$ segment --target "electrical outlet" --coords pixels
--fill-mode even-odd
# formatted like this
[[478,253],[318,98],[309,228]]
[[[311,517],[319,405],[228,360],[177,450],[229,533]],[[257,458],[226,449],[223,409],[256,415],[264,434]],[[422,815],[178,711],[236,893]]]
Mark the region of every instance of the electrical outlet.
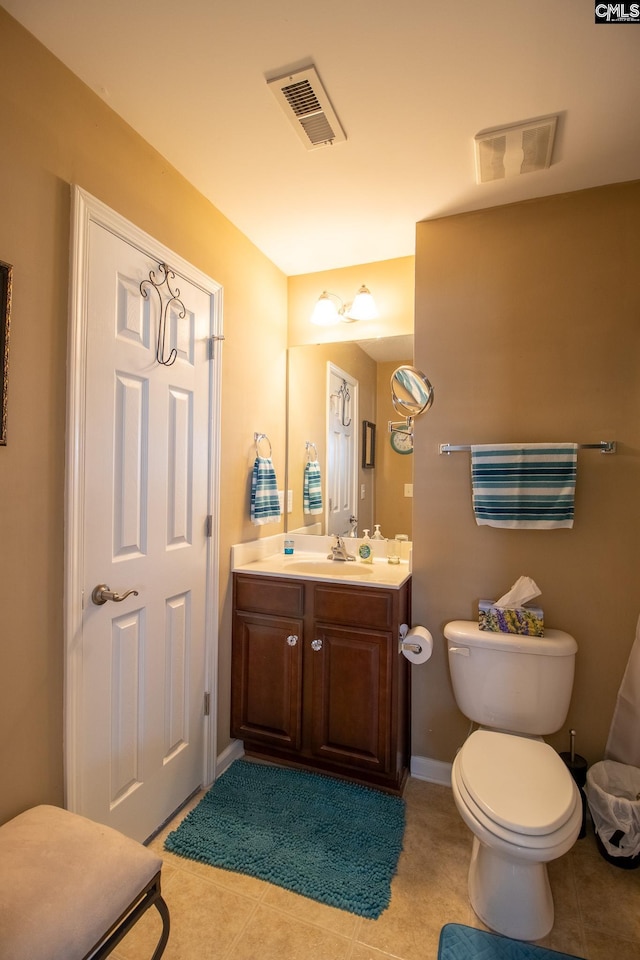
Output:
[[366,488],[364,482],[360,487],[360,499],[364,501],[366,493]]
[[291,513],[293,509],[293,490],[289,489],[287,492],[287,513]]
[[413,483],[404,483],[404,498],[413,498]]

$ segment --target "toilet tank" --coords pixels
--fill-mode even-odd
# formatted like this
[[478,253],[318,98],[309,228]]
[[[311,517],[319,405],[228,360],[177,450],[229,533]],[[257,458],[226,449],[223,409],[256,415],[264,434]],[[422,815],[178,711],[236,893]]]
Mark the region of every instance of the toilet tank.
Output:
[[459,708],[465,716],[483,726],[525,734],[542,736],[555,732],[563,725],[568,712],[572,690],[577,643],[571,635],[559,630],[545,630],[545,637],[533,637],[483,631],[473,621],[452,621],[445,626],[444,633],[448,643],[448,656],[454,695]]

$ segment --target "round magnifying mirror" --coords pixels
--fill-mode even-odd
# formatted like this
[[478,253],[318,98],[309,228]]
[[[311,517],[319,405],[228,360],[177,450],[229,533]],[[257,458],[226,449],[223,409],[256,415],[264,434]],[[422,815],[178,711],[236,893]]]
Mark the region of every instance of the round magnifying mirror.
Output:
[[395,370],[391,377],[391,384],[392,400],[394,407],[397,411],[413,417],[425,411],[432,405],[434,397],[434,391],[430,382],[422,372],[409,365],[402,365]]

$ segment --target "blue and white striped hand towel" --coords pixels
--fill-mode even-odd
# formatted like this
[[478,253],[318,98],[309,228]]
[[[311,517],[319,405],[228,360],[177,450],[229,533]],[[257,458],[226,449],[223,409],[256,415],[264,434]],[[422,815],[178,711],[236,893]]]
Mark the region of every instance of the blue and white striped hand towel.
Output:
[[323,509],[321,476],[320,465],[318,461],[308,461],[305,466],[303,482],[303,508],[305,513],[312,514],[321,514]]
[[577,455],[577,444],[567,443],[471,445],[471,458],[473,505],[477,524],[519,529],[538,529],[569,528],[573,526]]
[[252,523],[259,525],[279,521],[281,515],[277,487],[277,482],[274,468],[270,458],[257,456],[255,461],[252,475],[250,513]]

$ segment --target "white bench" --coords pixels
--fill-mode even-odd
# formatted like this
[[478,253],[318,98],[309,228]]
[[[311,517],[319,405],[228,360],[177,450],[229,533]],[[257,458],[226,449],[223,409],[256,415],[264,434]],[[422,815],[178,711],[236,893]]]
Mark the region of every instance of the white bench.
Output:
[[155,906],[162,917],[162,933],[151,960],[160,960],[169,937],[169,912],[161,894],[160,878],[162,859],[144,846],[112,829],[54,806],[42,805],[31,809],[0,826],[0,960],[103,960],[150,906]]

